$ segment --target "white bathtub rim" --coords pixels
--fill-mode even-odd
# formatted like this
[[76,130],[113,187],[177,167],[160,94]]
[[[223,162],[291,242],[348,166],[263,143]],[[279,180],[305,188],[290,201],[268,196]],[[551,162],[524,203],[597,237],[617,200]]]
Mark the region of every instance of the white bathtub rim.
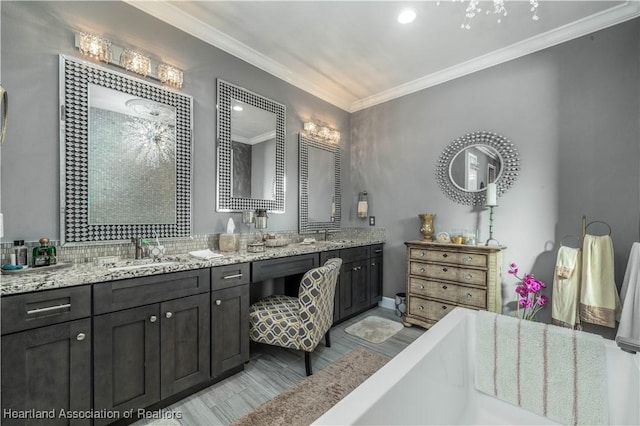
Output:
[[[362,383],[358,389],[354,390],[323,415],[311,424],[316,425],[351,425],[356,423],[366,412],[368,408],[381,400],[388,390],[399,382],[419,364],[426,353],[448,335],[449,331],[459,322],[464,321],[468,316],[473,315],[475,311],[470,309],[457,307],[412,343],[413,350],[404,350],[391,359],[388,363]],[[364,398],[362,389],[366,389],[367,394]]]

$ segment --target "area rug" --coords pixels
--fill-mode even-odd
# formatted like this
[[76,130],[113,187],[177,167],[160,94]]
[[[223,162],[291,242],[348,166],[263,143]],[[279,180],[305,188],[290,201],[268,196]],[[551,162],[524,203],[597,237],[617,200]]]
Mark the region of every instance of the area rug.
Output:
[[363,348],[357,348],[334,363],[328,366],[271,400],[263,404],[253,412],[233,423],[232,426],[273,426],[277,425],[296,426],[309,425],[337,403],[390,360],[387,357],[371,352]]
[[372,343],[381,343],[397,333],[399,331],[404,328],[402,323],[376,316],[369,316],[345,329],[346,333],[356,336]]

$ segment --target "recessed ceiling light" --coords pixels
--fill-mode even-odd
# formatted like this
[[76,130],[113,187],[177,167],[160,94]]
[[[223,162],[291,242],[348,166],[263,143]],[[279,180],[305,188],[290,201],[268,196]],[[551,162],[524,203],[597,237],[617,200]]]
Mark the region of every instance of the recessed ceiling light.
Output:
[[398,22],[402,24],[406,24],[410,23],[414,21],[417,15],[415,10],[407,8],[408,9],[403,9],[400,13],[397,18]]

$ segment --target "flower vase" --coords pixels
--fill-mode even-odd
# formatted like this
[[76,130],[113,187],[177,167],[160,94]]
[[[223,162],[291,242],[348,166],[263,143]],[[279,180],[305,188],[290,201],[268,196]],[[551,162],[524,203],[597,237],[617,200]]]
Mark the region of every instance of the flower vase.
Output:
[[421,232],[423,236],[422,241],[433,241],[434,228],[433,227],[433,221],[436,214],[419,214],[418,216],[421,222],[420,232]]

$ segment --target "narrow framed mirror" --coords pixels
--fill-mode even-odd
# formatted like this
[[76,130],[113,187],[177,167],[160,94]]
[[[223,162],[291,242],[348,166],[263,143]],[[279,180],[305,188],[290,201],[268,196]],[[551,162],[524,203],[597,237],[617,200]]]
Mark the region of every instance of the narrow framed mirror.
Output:
[[78,59],[60,55],[61,209],[61,239],[63,243],[74,243],[121,240],[144,236],[173,237],[185,237],[191,235],[191,162],[192,98],[149,82]]
[[217,198],[216,211],[227,212],[263,209],[277,213],[283,213],[285,209],[285,157],[286,107],[281,104],[218,78],[217,83]]
[[340,146],[299,134],[299,232],[306,232],[324,230],[336,230],[340,228],[341,220],[341,191],[340,186],[341,164]]

